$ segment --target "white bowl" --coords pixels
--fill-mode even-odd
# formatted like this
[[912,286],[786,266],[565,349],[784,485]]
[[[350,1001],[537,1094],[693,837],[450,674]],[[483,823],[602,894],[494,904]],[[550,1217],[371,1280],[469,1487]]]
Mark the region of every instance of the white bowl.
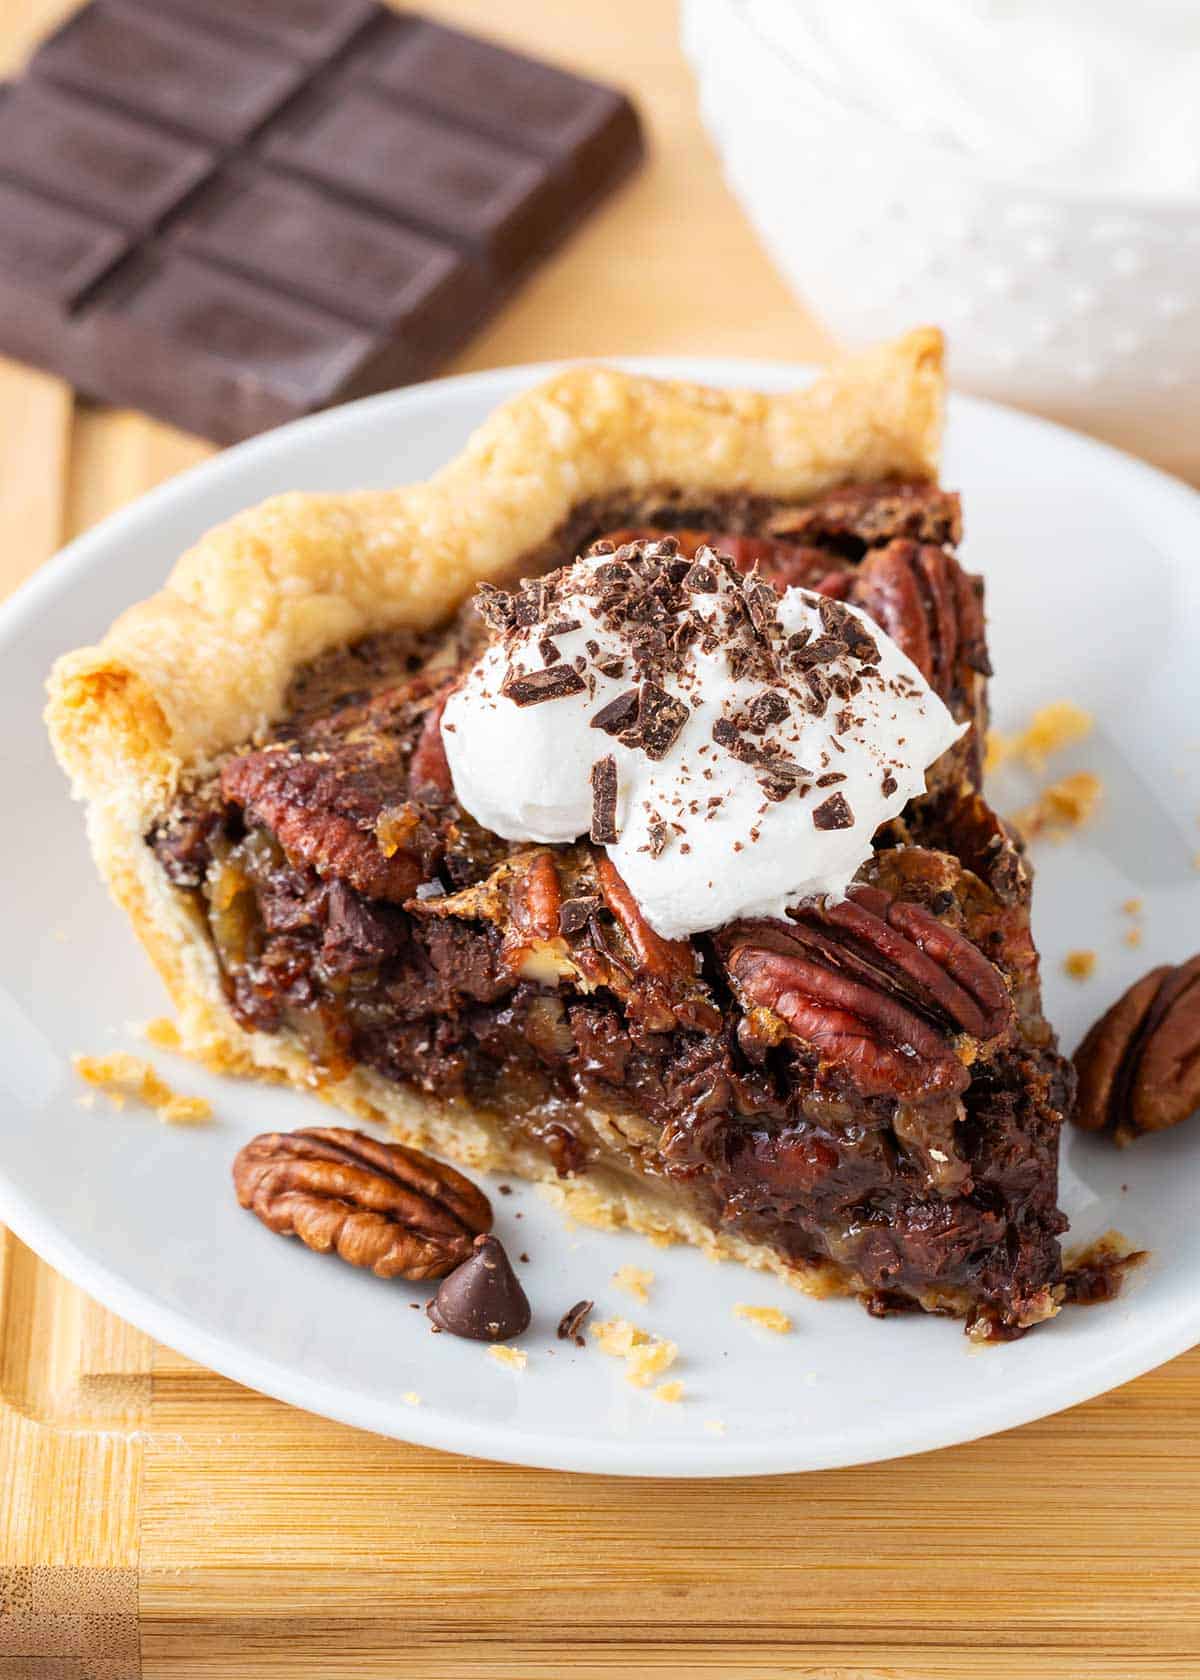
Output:
[[1200,466],[1200,206],[1200,202],[1103,195],[998,178],[970,159],[897,129],[868,110],[856,109],[817,82],[760,32],[742,0],[682,0],[683,42],[698,80],[701,109],[734,190],[783,274],[834,334],[850,344],[887,337],[921,320],[942,324],[951,336],[955,384],[1069,421],[1188,473]]

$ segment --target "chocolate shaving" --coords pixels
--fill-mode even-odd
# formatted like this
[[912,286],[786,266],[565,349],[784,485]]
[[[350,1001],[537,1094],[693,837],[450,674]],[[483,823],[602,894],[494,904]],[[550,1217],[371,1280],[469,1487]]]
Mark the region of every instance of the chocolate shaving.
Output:
[[582,678],[571,666],[560,664],[547,669],[523,674],[509,674],[502,685],[501,693],[519,706],[531,705],[566,697],[584,690],[585,684]]
[[545,584],[541,579],[523,580],[520,593],[514,598],[515,625],[526,628],[537,625],[544,618],[545,606]]
[[847,646],[843,640],[826,634],[808,642],[804,647],[794,653],[794,662],[799,669],[807,671],[817,666],[830,663],[847,656]]
[[770,690],[756,697],[747,709],[747,726],[752,732],[761,734],[774,725],[784,721],[790,716],[790,709],[786,698],[779,692]]
[[652,761],[662,760],[670,750],[690,715],[688,707],[652,681],[646,680],[640,686],[637,732],[642,749]]
[[512,596],[490,584],[484,583],[478,586],[474,604],[479,614],[490,628],[498,633],[505,633],[512,629],[516,621],[514,600]]
[[671,827],[660,818],[652,818],[647,824],[648,848],[651,856],[654,860],[661,856],[670,842],[672,835]]
[[559,1322],[556,1333],[558,1339],[573,1341],[577,1347],[586,1347],[586,1341],[581,1332],[582,1328],[593,1308],[594,1302],[587,1300],[581,1300],[568,1309]]
[[615,758],[609,755],[597,761],[592,767],[590,777],[592,796],[592,810],[590,837],[593,843],[599,845],[614,844],[618,838],[616,816],[618,789],[617,768]]
[[581,895],[564,901],[559,909],[559,925],[561,933],[565,936],[573,936],[586,930],[592,916],[599,910],[601,901],[598,896]]
[[639,713],[639,690],[630,689],[607,703],[594,714],[590,721],[591,727],[615,736],[634,727]]
[[885,797],[889,797],[897,791],[898,785],[897,780],[891,771],[885,771],[882,780],[882,791]]
[[816,786],[822,788],[836,785],[847,780],[846,774],[838,772],[827,772],[816,779]]
[[713,570],[699,562],[694,562],[684,575],[682,582],[685,588],[697,593],[713,593],[718,589],[717,577]]
[[853,827],[854,819],[852,811],[844,795],[839,792],[832,795],[821,804],[814,808],[812,814],[814,827],[823,831],[841,830]]

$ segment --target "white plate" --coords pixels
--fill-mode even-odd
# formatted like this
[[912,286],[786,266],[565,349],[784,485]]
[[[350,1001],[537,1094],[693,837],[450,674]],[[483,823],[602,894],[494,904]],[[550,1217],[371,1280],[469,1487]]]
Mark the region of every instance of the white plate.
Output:
[[[1130,1379],[1200,1340],[1200,1221],[1195,1218],[1200,1122],[1121,1153],[1073,1134],[1065,1142],[1063,1200],[1081,1242],[1114,1226],[1158,1253],[1125,1301],[1069,1314],[1015,1345],[973,1353],[956,1323],[923,1317],[875,1322],[850,1302],[815,1302],[777,1282],[681,1249],[658,1251],[636,1238],[568,1229],[532,1188],[495,1198],[500,1232],[522,1267],[536,1313],[523,1374],[500,1368],[480,1346],[428,1334],[421,1286],[382,1283],[272,1235],[234,1203],[228,1169],[237,1147],[253,1133],[331,1118],[300,1095],[217,1080],[170,1058],[158,1058],[177,1088],[211,1096],[220,1119],[210,1128],[170,1129],[139,1109],[81,1108],[70,1053],[136,1045],[126,1026],[163,1010],[161,989],[124,921],[103,894],[40,724],[43,677],[55,654],[99,635],[118,609],[155,589],[181,549],[217,520],[275,491],[384,485],[422,477],[448,457],[493,406],[548,370],[512,369],[418,387],[337,410],[244,445],[160,488],[79,540],[0,613],[0,654],[8,747],[0,857],[7,886],[0,987],[0,1217],[59,1269],[143,1330],[233,1378],[313,1411],[407,1440],[530,1465],[637,1474],[708,1475],[778,1472],[867,1461],[949,1444],[1040,1417]],[[965,491],[969,563],[988,577],[997,721],[1011,727],[1035,705],[1066,694],[1097,713],[1096,734],[1062,766],[1097,768],[1108,787],[1103,817],[1077,841],[1043,849],[1035,908],[1050,1013],[1070,1050],[1088,1021],[1147,965],[1188,956],[1200,942],[1200,828],[1200,497],[1133,461],[1044,423],[977,402],[955,402],[944,481]],[[616,1361],[555,1342],[557,1317],[582,1296],[677,1340],[685,1401],[669,1406],[627,1385]],[[784,388],[805,376],[786,366],[691,360],[646,364],[650,370],[710,382]],[[734,1318],[736,1301],[783,1306],[796,1320],[793,1335],[777,1337]],[[654,1269],[651,1304],[638,1307],[609,1282],[626,1261]],[[1063,951],[1075,945],[1098,950],[1097,975],[1083,986],[1060,977]],[[1124,946],[1122,900],[1144,898],[1145,945]]]

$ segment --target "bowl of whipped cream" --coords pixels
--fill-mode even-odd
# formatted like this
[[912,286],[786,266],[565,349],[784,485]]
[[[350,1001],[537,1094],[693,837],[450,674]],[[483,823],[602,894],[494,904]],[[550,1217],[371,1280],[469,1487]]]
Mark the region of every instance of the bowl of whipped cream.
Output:
[[682,0],[683,40],[698,81],[702,111],[735,191],[781,271],[834,335],[851,343],[886,337],[921,319],[937,322],[950,332],[957,385],[1049,414],[1192,473],[1200,466],[1192,433],[1200,417],[1200,4],[1192,0],[869,0]]

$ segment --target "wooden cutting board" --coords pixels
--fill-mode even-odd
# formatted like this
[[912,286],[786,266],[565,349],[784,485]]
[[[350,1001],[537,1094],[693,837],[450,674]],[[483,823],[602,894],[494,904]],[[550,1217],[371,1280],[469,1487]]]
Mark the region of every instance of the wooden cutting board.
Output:
[[[137,1676],[463,1677],[528,1680],[629,1675],[889,1680],[1193,1680],[1200,1672],[1200,1351],[1086,1407],[986,1442],[903,1462],[803,1477],[690,1483],[583,1478],[477,1463],[364,1435],[271,1402],[194,1365],[119,1322],[0,1230],[0,1680],[133,1680]],[[588,8],[547,0],[461,0],[438,10],[627,85],[640,95],[655,147],[653,164],[533,282],[459,364],[462,368],[606,351],[820,356],[823,341],[771,270],[722,186],[697,120],[667,0],[608,0]],[[51,380],[0,361],[0,591],[13,587],[66,540],[117,506],[209,452],[206,445],[133,415],[93,411]],[[0,60],[14,61],[70,0],[0,0]]]

